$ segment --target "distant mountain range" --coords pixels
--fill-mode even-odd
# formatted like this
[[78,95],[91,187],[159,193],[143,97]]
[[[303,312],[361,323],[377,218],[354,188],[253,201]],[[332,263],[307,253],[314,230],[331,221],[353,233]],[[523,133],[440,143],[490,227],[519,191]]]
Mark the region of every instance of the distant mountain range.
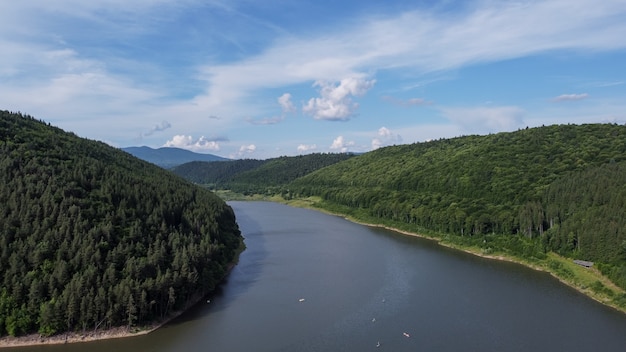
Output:
[[122,150],[138,158],[167,169],[175,167],[182,164],[194,161],[224,161],[232,159],[225,158],[211,154],[196,153],[188,150],[170,147],[164,147],[155,149],[145,146],[133,147],[122,148]]

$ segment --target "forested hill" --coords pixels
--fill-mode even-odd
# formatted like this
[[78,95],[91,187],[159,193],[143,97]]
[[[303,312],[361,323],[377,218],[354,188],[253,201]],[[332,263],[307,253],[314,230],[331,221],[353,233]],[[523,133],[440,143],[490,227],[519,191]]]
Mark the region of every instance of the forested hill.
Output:
[[[548,126],[482,136],[470,136],[382,148],[320,170],[298,179],[287,187],[297,196],[320,195],[327,204],[338,204],[371,218],[424,230],[480,238],[487,249],[498,236],[482,237],[488,234],[502,235],[513,243],[511,250],[522,256],[553,250],[566,255],[609,264],[601,268],[615,281],[626,288],[626,126],[610,124]],[[515,239],[520,237],[535,238],[536,248],[525,248]]]
[[0,111],[0,335],[18,335],[31,332],[49,335],[66,331],[91,331],[108,327],[141,325],[162,319],[170,312],[211,291],[223,277],[242,240],[232,209],[210,192],[194,185],[169,172],[103,143],[83,139],[22,114]]
[[270,193],[282,190],[283,186],[300,177],[322,168],[351,158],[356,155],[349,153],[315,153],[291,157],[285,156],[264,160],[249,159],[214,162],[195,162],[184,164],[172,169],[173,172],[193,182],[204,184],[216,189],[228,189],[245,194],[254,193]]
[[268,161],[267,160],[247,159],[236,160],[216,162],[196,161],[186,163],[172,168],[172,172],[192,182],[211,186],[213,188],[222,188],[222,186],[227,184],[237,175],[259,167]]

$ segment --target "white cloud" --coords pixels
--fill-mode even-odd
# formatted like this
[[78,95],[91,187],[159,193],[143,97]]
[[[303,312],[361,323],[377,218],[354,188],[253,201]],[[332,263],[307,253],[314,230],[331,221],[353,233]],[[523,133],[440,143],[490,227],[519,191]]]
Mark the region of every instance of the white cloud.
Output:
[[203,136],[202,136],[196,140],[191,136],[181,135],[175,135],[172,139],[166,142],[162,147],[172,147],[191,150],[194,151],[219,151],[220,149],[218,141],[208,140]]
[[188,146],[189,145],[193,144],[193,137],[191,136],[179,135],[175,135],[172,139],[166,142],[163,146],[166,147],[171,147],[184,148]]
[[229,153],[228,158],[234,159],[245,158],[252,158],[251,154],[256,154],[257,150],[257,146],[254,144],[243,144],[237,149]]
[[230,155],[231,158],[241,158],[247,155],[253,154],[255,152],[257,148],[255,144],[250,144],[246,145],[241,145],[238,151],[237,152]]
[[299,153],[311,151],[317,149],[317,148],[316,144],[312,144],[308,145],[304,144],[300,144],[299,146],[298,144],[297,150]]
[[475,107],[453,108],[442,108],[441,110],[444,116],[452,122],[461,126],[463,130],[469,133],[474,133],[497,132],[515,130],[523,125],[523,120],[524,110],[518,107],[512,106],[502,106],[498,107]]
[[353,115],[358,107],[358,103],[352,101],[352,97],[362,96],[375,84],[375,80],[369,80],[358,77],[350,77],[341,80],[337,85],[324,81],[319,81],[315,82],[314,86],[320,87],[320,98],[311,98],[303,108],[303,112],[312,115],[315,119],[332,120],[347,120]]
[[[27,45],[30,55],[18,63],[12,66],[14,70],[13,74],[3,78],[0,88],[0,106],[15,111],[24,111],[35,116],[42,116],[52,123],[85,137],[110,140],[122,134],[135,137],[152,121],[160,115],[158,111],[145,112],[161,104],[157,102],[163,97],[155,90],[151,90],[132,84],[126,77],[109,73],[101,62],[83,57],[77,51],[69,49],[51,50],[35,45]],[[0,71],[4,71],[2,67],[12,67],[0,58]],[[137,121],[144,117],[144,121]]]
[[563,94],[553,98],[552,101],[555,102],[573,101],[577,101],[585,99],[589,96],[586,92],[581,94]]
[[393,145],[402,143],[402,139],[400,135],[394,133],[386,127],[382,127],[378,130],[377,137],[372,140],[371,145],[372,151],[379,148],[385,146]]
[[[342,78],[389,69],[412,69],[419,73],[446,70],[473,64],[527,56],[557,50],[613,50],[626,48],[626,21],[621,20],[626,13],[626,2],[616,0],[599,3],[594,0],[554,0],[514,2],[479,1],[468,5],[463,12],[437,13],[421,10],[409,11],[392,16],[374,16],[353,22],[355,26],[344,26],[342,31],[334,31],[327,35],[297,38],[292,36],[278,39],[274,45],[256,56],[235,63],[219,65],[207,65],[204,69],[210,88],[206,97],[212,104],[241,99],[251,92],[266,87],[277,87],[311,81],[324,82],[336,82]],[[317,118],[345,119],[352,107],[344,104],[336,106],[323,97],[311,100],[306,106],[310,113],[320,112]]]
[[291,94],[289,93],[285,93],[279,97],[278,101],[282,108],[283,113],[292,113],[296,112],[296,108],[292,102],[291,99]]
[[242,145],[239,150],[240,152],[244,152],[249,153],[253,152],[256,150],[256,146],[254,144],[251,144],[247,145]]
[[209,150],[216,151],[220,150],[220,147],[218,142],[216,141],[208,140],[203,136],[202,136],[194,143],[193,148],[195,150]]
[[355,145],[355,141],[345,141],[343,136],[339,136],[333,140],[333,142],[330,147],[331,150],[338,150],[343,153],[348,152],[349,148]]

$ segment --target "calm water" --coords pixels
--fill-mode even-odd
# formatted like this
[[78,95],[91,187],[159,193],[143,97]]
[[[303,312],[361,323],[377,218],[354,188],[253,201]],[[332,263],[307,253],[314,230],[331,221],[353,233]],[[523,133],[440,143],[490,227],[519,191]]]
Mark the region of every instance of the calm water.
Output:
[[132,338],[78,344],[11,349],[17,351],[295,351],[604,351],[626,351],[626,316],[591,300],[546,275],[517,265],[478,258],[441,247],[430,241],[354,224],[338,217],[267,202],[231,202],[248,246],[227,281],[209,303],[203,302],[171,324],[148,335]]

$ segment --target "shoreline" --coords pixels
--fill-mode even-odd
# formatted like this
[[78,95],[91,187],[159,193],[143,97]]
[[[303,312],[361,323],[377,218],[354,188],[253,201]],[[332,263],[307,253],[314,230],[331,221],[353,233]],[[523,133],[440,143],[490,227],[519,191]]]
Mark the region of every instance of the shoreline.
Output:
[[[365,223],[344,217],[346,220],[366,226],[370,227],[381,228],[401,234],[435,241],[439,245],[448,248],[456,250],[482,258],[507,262],[518,264],[536,271],[545,272],[567,286],[574,289],[580,293],[593,300],[606,306],[626,314],[626,309],[613,304],[610,300],[593,294],[587,287],[582,287],[559,276],[549,269],[543,266],[533,264],[516,257],[504,255],[505,254],[494,255],[481,253],[461,246],[448,244],[441,239],[432,237],[394,228],[384,225]],[[625,291],[611,283],[612,289],[616,290],[620,293],[626,293]],[[604,276],[595,269],[588,268],[587,270],[593,271],[599,276],[607,280]],[[566,259],[561,257],[561,259]]]
[[[607,307],[614,309],[619,312],[626,314],[626,308],[613,303],[610,297],[596,293],[588,287],[576,282],[565,279],[549,268],[546,260],[544,265],[540,265],[526,261],[522,258],[507,255],[503,253],[497,254],[486,254],[468,247],[446,243],[443,238],[434,236],[429,236],[380,224],[370,223],[365,222],[348,215],[329,211],[325,209],[313,206],[313,202],[309,201],[295,200],[296,201],[277,200],[273,198],[269,201],[275,201],[295,207],[307,208],[343,218],[354,223],[365,226],[384,229],[404,235],[435,241],[439,245],[486,259],[503,261],[522,265],[533,270],[547,273],[563,284],[575,290],[589,298]],[[602,284],[609,287],[613,291],[617,291],[618,294],[626,294],[626,291],[618,287],[604,276],[595,268],[585,268]],[[567,258],[559,256],[555,253],[550,252],[548,258],[562,262],[568,262]]]
[[[0,350],[4,348],[13,348],[34,346],[53,345],[88,342],[124,338],[128,338],[146,335],[155,331],[172,321],[196,305],[211,293],[200,295],[188,301],[184,308],[173,312],[161,321],[148,325],[136,327],[132,327],[129,332],[128,327],[124,326],[115,327],[96,331],[72,332],[68,332],[48,337],[43,337],[37,333],[15,337],[9,336],[0,337]],[[227,266],[226,273],[217,286],[221,285],[238,262],[239,256],[245,249],[245,245],[242,237],[240,246],[237,250],[233,259]]]
[[[6,336],[0,338],[0,349],[4,348],[23,347],[45,345],[54,345],[74,343],[89,342],[104,340],[139,336],[148,334],[158,329],[172,320],[176,318],[187,310],[183,309],[174,313],[169,317],[160,322],[153,325],[138,327],[134,327],[129,331],[127,327],[118,327],[92,332],[69,332],[47,337],[43,337],[39,334],[35,333],[18,337]],[[190,307],[198,303],[201,300],[199,299],[189,306]]]

